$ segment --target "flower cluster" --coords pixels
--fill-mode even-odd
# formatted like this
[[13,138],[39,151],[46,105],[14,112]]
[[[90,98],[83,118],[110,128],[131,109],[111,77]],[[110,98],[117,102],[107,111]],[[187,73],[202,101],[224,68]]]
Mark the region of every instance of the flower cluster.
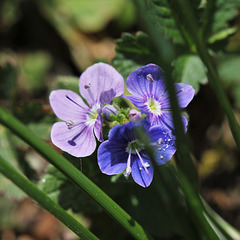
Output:
[[[141,128],[147,135],[149,139],[149,144],[153,146],[156,161],[160,165],[165,163],[171,159],[176,150],[175,143],[174,129],[168,93],[166,90],[165,82],[161,68],[153,64],[149,64],[138,69],[130,74],[126,81],[127,89],[131,95],[123,95],[124,89],[124,79],[112,66],[102,63],[97,63],[85,70],[79,80],[79,87],[82,98],[74,92],[67,90],[55,90],[50,95],[50,104],[57,117],[64,121],[55,123],[52,128],[51,135],[52,142],[61,149],[76,157],[83,157],[91,155],[96,148],[95,135],[99,142],[103,142],[102,127],[104,122],[113,122],[108,139],[99,146],[97,154],[98,158],[98,164],[102,172],[108,175],[119,174],[123,172],[126,177],[131,174],[134,181],[138,184],[144,187],[149,186],[153,178],[153,169],[151,161],[146,153],[144,145],[137,139],[136,129]],[[194,95],[194,90],[190,85],[183,83],[176,83],[175,87],[180,109],[185,108],[190,102]],[[118,109],[111,104],[112,99],[117,96],[121,96],[133,103],[137,109],[132,109],[127,111]],[[186,117],[182,115],[183,124],[186,129],[188,123]],[[82,97],[87,101],[88,105],[83,101]]]

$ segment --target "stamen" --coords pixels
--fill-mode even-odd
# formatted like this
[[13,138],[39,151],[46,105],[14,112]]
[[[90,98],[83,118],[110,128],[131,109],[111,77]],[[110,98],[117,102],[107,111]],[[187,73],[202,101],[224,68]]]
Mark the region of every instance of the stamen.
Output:
[[127,158],[127,163],[126,172],[124,174],[125,177],[129,176],[132,170],[131,167],[131,149],[130,147],[129,153],[128,160]]
[[75,125],[73,121],[71,120],[70,120],[66,122],[66,124],[68,127],[68,129],[70,129],[74,127]]
[[[152,83],[154,82],[153,76],[151,74],[147,74],[147,76],[146,77],[149,82]],[[149,87],[150,93],[152,93],[153,88],[153,84],[150,84]]]
[[89,84],[84,86],[85,89],[87,89],[91,87],[91,83],[89,83]]
[[147,76],[146,77],[149,82],[153,82],[154,80],[152,75],[151,74],[147,74]]
[[158,146],[159,146],[163,143],[163,139],[161,138],[159,138],[156,144]]
[[72,99],[67,95],[64,96],[73,103],[80,107],[80,108],[84,109],[84,108]]
[[150,164],[147,162],[145,162],[144,165],[146,168],[150,167]]
[[184,91],[184,88],[182,88],[177,92],[175,93],[177,94]]
[[150,175],[150,174],[148,170],[146,169],[151,166],[149,164],[149,163],[143,161],[142,157],[141,156],[137,150],[136,148],[135,150],[139,158],[141,163],[144,168],[144,169],[147,173],[149,177]]
[[89,83],[89,84],[84,86],[84,88],[88,91],[89,95],[93,102],[95,102],[92,91],[91,90],[91,83]]

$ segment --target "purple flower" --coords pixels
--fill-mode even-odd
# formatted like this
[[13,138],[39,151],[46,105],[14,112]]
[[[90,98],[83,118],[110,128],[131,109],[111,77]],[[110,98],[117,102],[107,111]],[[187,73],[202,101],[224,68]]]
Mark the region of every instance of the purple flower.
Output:
[[112,128],[109,133],[109,140],[105,141],[99,146],[97,155],[98,157],[98,164],[102,172],[108,175],[113,175],[121,173],[126,170],[124,174],[126,176],[131,174],[135,182],[143,187],[148,187],[153,179],[153,166],[144,148],[144,146],[137,138],[136,127],[142,127],[149,137],[150,143],[155,148],[155,159],[159,165],[166,163],[172,157],[176,150],[175,143],[175,139],[170,130],[161,128],[160,126],[154,126],[150,128],[150,123],[145,120],[138,122],[130,121],[129,123],[122,125],[117,125]]
[[83,157],[91,155],[94,151],[96,147],[96,141],[94,135],[96,136],[99,141],[102,141],[102,121],[100,115],[101,109],[104,103],[110,103],[113,98],[122,94],[124,90],[124,81],[122,76],[110,65],[103,63],[98,63],[91,66],[84,71],[80,77],[79,84],[80,92],[83,98],[88,102],[89,106],[87,106],[79,95],[72,91],[68,90],[56,90],[51,92],[50,97],[50,105],[58,118],[65,122],[58,122],[53,125],[51,132],[51,139],[54,145],[66,152],[77,157]]
[[[148,64],[148,65],[141,67],[129,75],[126,81],[128,91],[133,95],[123,96],[131,101],[134,105],[142,111],[142,113],[146,114],[152,125],[158,125],[172,129],[174,128],[171,113],[171,109],[168,92],[166,90],[165,81],[163,76],[163,72],[161,68],[154,64]],[[177,96],[180,109],[184,108],[190,103],[193,98],[195,92],[192,86],[184,83],[176,83],[175,86]],[[182,115],[183,124],[186,129],[188,123],[186,117]]]

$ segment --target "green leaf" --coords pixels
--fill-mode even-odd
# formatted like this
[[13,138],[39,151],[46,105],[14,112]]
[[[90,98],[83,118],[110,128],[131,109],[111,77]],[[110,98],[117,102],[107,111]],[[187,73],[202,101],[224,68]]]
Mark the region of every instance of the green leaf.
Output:
[[19,9],[20,2],[17,0],[2,0],[0,4],[0,14],[1,18],[0,19],[1,23],[1,27],[2,29],[11,27],[13,25],[18,21],[21,15]]
[[[9,140],[8,133],[7,129],[3,127],[0,124],[0,153],[1,157],[2,157],[9,160],[11,165],[18,169],[20,169],[16,156],[16,154],[15,150],[12,146],[10,141]],[[0,192],[3,192],[6,197],[12,199],[22,199],[26,196],[24,192],[15,185],[9,180],[0,174]]]
[[174,68],[173,73],[173,78],[178,82],[183,82],[192,85],[196,92],[199,90],[199,85],[207,82],[206,69],[200,58],[196,55],[189,54],[187,55],[183,55],[174,60],[173,64]]
[[232,92],[232,93],[236,107],[240,108],[240,67],[239,69],[240,63],[240,55],[234,55],[225,55],[218,59],[218,66],[217,64],[219,75],[224,84],[229,87]]
[[167,1],[165,0],[152,0],[154,1],[149,1],[149,9],[151,9],[151,13],[150,17],[152,18],[152,22],[154,22],[158,28],[161,28],[168,38],[172,40],[174,43],[179,44],[184,44],[184,42],[180,32],[179,31],[172,16],[171,9],[170,9]]
[[217,41],[222,40],[233,34],[237,31],[237,27],[235,26],[230,28],[224,29],[222,30],[213,35],[208,39],[208,43],[212,44]]
[[229,27],[229,21],[230,21],[236,17],[238,13],[238,8],[240,5],[240,1],[238,0],[227,0],[229,1],[221,0],[216,0],[213,6],[213,10],[210,15],[208,23],[206,25],[208,33],[209,38],[209,42],[212,43],[218,40],[221,40],[226,37],[233,33],[234,28],[230,29],[232,30],[227,30]]
[[50,197],[56,202],[61,205],[64,209],[72,209],[73,212],[77,212],[78,213],[84,211],[84,212],[88,211],[93,212],[99,212],[101,208],[96,204],[78,188],[53,166],[49,166],[48,168],[48,172],[41,178],[38,185],[40,189],[47,193],[49,197]]
[[[119,18],[124,13],[129,13],[125,17],[125,21],[129,20],[128,21],[128,25],[132,25],[135,19],[135,14],[133,5],[132,1],[126,0],[93,0],[89,1],[81,0],[83,1],[69,0],[44,0],[41,4],[50,11],[54,10],[55,14],[57,14],[67,22],[85,32],[95,32],[99,31],[105,27],[111,20]],[[130,9],[132,11],[126,11],[126,9]]]
[[127,33],[123,34],[122,38],[117,40],[116,43],[116,50],[117,54],[115,58],[113,60],[113,64],[123,76],[125,78],[133,71],[140,67],[149,63],[156,62],[157,58],[157,56],[153,48],[152,44],[148,35],[142,32],[139,32],[135,35],[131,35],[133,34]]

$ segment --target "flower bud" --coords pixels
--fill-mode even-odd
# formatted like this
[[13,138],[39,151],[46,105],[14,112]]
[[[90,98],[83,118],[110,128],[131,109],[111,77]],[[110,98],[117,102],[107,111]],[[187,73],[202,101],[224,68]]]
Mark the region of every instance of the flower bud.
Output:
[[131,109],[129,112],[129,117],[134,120],[139,121],[137,120],[141,120],[142,116],[141,112],[139,112],[139,111],[135,109]]
[[113,121],[113,118],[112,120],[111,115],[115,115],[118,114],[119,111],[113,106],[111,105],[105,105],[102,109],[102,113],[103,115],[107,121]]

